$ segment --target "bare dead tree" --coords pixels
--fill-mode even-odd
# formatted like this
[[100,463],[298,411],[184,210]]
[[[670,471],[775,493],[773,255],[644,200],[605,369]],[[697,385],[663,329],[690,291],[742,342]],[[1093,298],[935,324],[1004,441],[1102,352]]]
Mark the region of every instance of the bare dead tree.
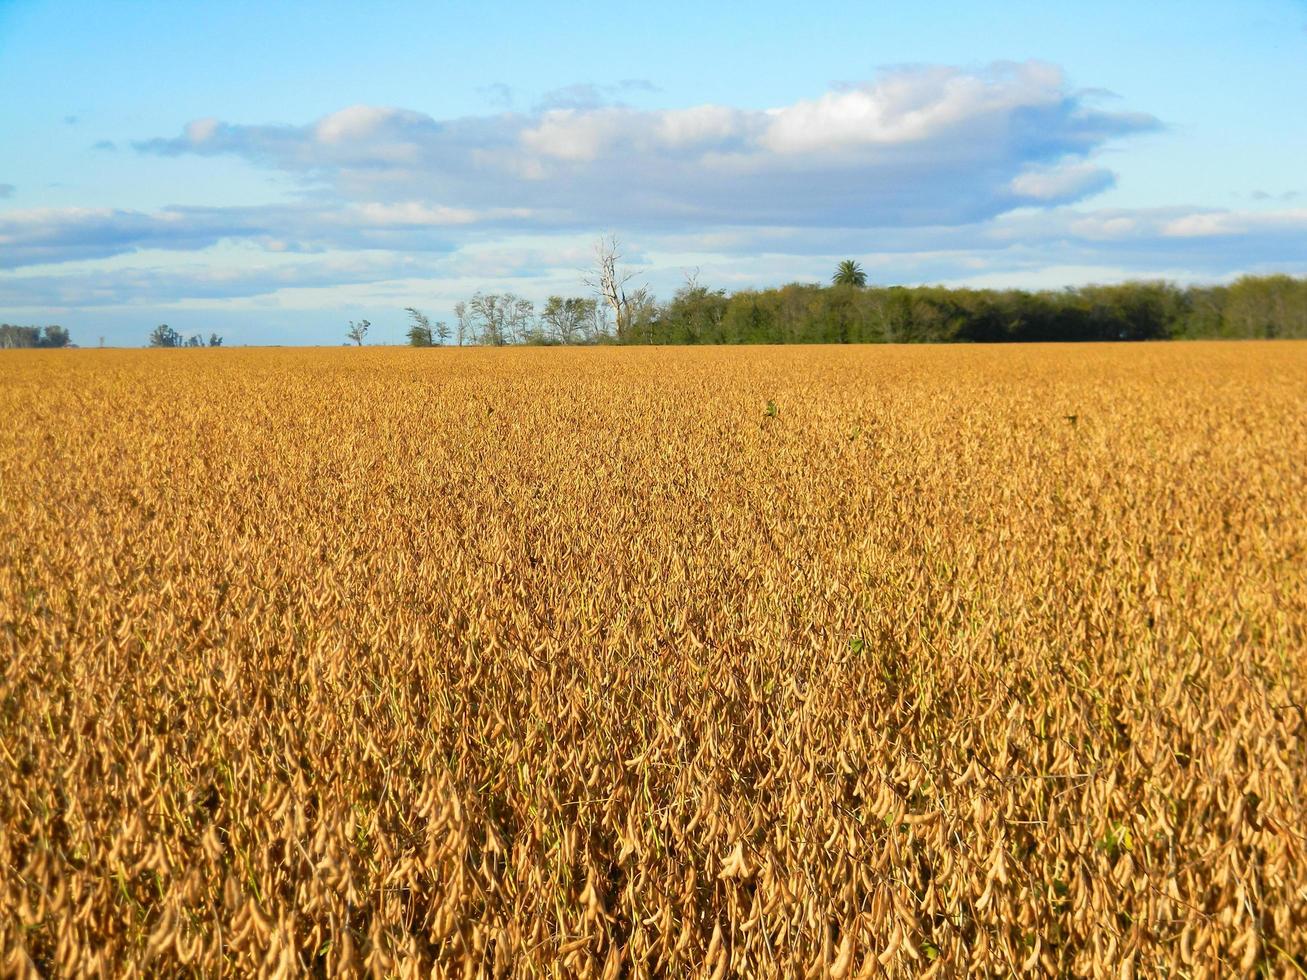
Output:
[[457,346],[463,346],[468,333],[468,316],[467,307],[465,302],[461,301],[454,305],[454,310],[457,326],[456,330]]
[[648,297],[648,290],[642,287],[628,293],[627,286],[639,273],[620,266],[620,243],[615,235],[610,234],[601,238],[595,245],[595,264],[583,279],[584,284],[594,290],[601,300],[613,313],[618,342],[629,341],[632,322],[632,312],[637,302]]
[[357,322],[350,321],[350,327],[347,333],[347,338],[356,343],[356,345],[361,346],[370,326],[370,321],[364,319]]

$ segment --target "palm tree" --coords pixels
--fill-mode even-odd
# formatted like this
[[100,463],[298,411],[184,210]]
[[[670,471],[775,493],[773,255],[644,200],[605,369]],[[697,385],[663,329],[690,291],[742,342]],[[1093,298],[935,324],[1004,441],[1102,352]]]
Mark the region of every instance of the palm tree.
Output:
[[865,272],[857,262],[851,259],[840,262],[836,272],[832,278],[832,282],[836,285],[848,285],[863,287],[867,285],[867,277]]

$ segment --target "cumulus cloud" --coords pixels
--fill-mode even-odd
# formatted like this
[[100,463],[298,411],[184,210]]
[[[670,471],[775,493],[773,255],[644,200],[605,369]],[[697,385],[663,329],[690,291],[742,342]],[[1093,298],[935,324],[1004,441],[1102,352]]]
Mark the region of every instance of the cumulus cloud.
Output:
[[1090,120],[1065,90],[1063,74],[1055,66],[1034,62],[1018,65],[999,65],[980,75],[949,68],[921,68],[891,73],[871,86],[849,86],[816,99],[770,111],[771,120],[762,139],[765,145],[782,152],[827,151],[845,147],[888,145],[925,141],[951,131],[963,130],[973,136],[987,137],[993,143],[995,125],[1020,120],[1021,114],[1060,117],[1067,137]]
[[1049,204],[1080,199],[1111,187],[1115,181],[1115,176],[1110,170],[1087,162],[1078,161],[1047,166],[1030,166],[1011,181],[1010,187],[1015,194],[1030,200]]
[[231,155],[289,174],[348,203],[416,202],[461,209],[515,208],[561,227],[598,226],[655,229],[710,224],[832,226],[932,225],[984,220],[1018,207],[1077,199],[1108,186],[1111,173],[1087,163],[1089,156],[1115,140],[1159,127],[1150,115],[1096,109],[1087,97],[1071,90],[1057,67],[1031,61],[974,71],[935,67],[897,68],[870,82],[766,110],[711,105],[659,110],[636,109],[612,102],[621,91],[643,89],[648,83],[632,81],[609,87],[578,85],[552,93],[531,112],[443,120],[399,107],[353,106],[301,125],[249,125],[210,119],[193,120],[178,136],[137,143],[139,151],[164,155]]

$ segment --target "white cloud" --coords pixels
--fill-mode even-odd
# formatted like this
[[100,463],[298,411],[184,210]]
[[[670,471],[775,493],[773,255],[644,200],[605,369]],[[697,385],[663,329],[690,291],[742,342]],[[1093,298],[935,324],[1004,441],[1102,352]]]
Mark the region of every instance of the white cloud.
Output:
[[1140,229],[1140,220],[1130,216],[1109,213],[1104,215],[1089,215],[1072,220],[1067,226],[1074,235],[1090,240],[1098,241],[1127,238]]
[[1069,202],[1110,184],[1110,172],[1086,163],[1089,155],[1123,137],[1158,127],[1155,119],[1138,113],[1100,111],[1068,87],[1059,68],[1033,61],[973,71],[935,67],[904,68],[884,73],[872,82],[766,110],[710,105],[648,111],[610,103],[600,86],[574,85],[531,112],[441,120],[407,109],[353,106],[304,125],[255,126],[201,119],[176,137],[136,144],[144,152],[171,155],[233,155],[288,174],[345,204],[416,202],[485,213],[495,209],[521,209],[557,227],[657,228],[714,225],[866,226],[947,224],[987,219],[1028,203]]
[[1115,179],[1113,173],[1107,169],[1088,162],[1075,161],[1047,166],[1036,165],[1029,167],[1011,181],[1010,187],[1013,193],[1032,202],[1053,203],[1079,199],[1110,187]]
[[[594,161],[601,151],[614,145],[629,128],[627,124],[633,114],[621,110],[607,109],[587,111],[568,109],[557,109],[546,112],[537,126],[522,130],[519,137],[523,146],[543,156],[567,161]],[[540,168],[537,172],[543,177],[545,171]]]
[[667,147],[678,148],[706,144],[720,144],[740,135],[745,127],[744,114],[737,110],[721,106],[705,105],[679,111],[662,112],[657,129],[657,140]]
[[820,98],[773,110],[763,143],[779,152],[795,153],[832,150],[850,146],[919,142],[958,127],[982,127],[1019,109],[1055,107],[1067,100],[1064,77],[1057,67],[1039,62],[994,65],[987,73],[975,74],[951,68],[934,68],[893,73],[874,84],[828,93]]
[[320,143],[335,144],[350,140],[364,139],[371,136],[388,123],[397,118],[402,118],[404,114],[397,110],[363,105],[357,105],[340,110],[321,119],[315,126],[315,137]]
[[1163,235],[1174,238],[1204,238],[1240,235],[1255,231],[1272,232],[1278,230],[1297,230],[1307,225],[1307,209],[1290,209],[1276,212],[1205,211],[1181,216],[1166,222],[1161,230]]
[[459,225],[467,225],[477,222],[481,216],[480,212],[470,209],[427,205],[419,202],[411,201],[391,204],[371,202],[352,206],[348,213],[350,217],[356,217],[360,224],[378,226],[409,226],[413,227]]

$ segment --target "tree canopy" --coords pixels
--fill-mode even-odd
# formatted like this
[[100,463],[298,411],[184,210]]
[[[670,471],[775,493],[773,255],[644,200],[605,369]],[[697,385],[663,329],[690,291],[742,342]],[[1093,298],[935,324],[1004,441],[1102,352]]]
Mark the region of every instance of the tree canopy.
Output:
[[0,324],[0,348],[62,348],[70,345],[70,337],[67,329],[57,325],[48,325],[43,327]]
[[1109,341],[1215,337],[1242,338],[1307,337],[1307,280],[1284,276],[1246,277],[1228,285],[1182,287],[1163,281],[1141,281],[1040,291],[858,285],[856,279],[827,286],[808,282],[734,292],[701,284],[693,276],[668,300],[659,302],[644,290],[637,304],[628,293],[624,329],[615,332],[600,299],[551,297],[537,316],[532,303],[512,294],[479,294],[458,307],[461,336],[474,343],[573,343],[722,344]]
[[850,259],[841,262],[832,278],[832,285],[843,286],[866,287],[868,279],[865,272],[858,262]]

